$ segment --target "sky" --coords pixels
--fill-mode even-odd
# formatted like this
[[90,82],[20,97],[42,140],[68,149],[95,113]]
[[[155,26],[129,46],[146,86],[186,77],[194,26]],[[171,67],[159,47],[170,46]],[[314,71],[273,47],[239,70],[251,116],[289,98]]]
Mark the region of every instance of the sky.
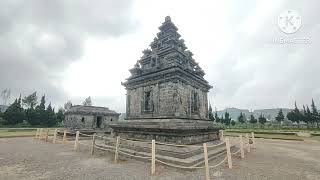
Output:
[[[125,112],[125,88],[121,85],[130,75],[129,70],[142,55],[142,50],[146,49],[159,31],[158,28],[168,14],[177,27],[189,50],[193,52],[195,59],[206,73],[205,78],[213,87],[208,94],[211,105],[219,110],[228,107],[235,107],[249,110],[268,108],[286,107],[293,108],[295,100],[299,106],[311,103],[311,98],[315,100],[316,104],[320,104],[320,84],[319,80],[320,72],[319,48],[320,42],[320,2],[316,0],[302,1],[287,0],[243,1],[206,1],[138,0],[134,1],[126,0],[99,0],[95,1],[75,0],[66,1],[60,0],[51,1],[47,0],[2,0],[0,8],[0,90],[11,88],[11,101],[20,94],[26,96],[37,90],[38,97],[45,94],[47,101],[52,103],[57,109],[70,99],[73,104],[81,104],[87,96],[91,96],[94,105],[108,107],[119,112]],[[298,14],[301,19],[301,27],[294,33],[290,34],[284,33],[278,25],[279,16],[289,10]],[[279,39],[289,40],[306,39],[303,43],[280,43]]]

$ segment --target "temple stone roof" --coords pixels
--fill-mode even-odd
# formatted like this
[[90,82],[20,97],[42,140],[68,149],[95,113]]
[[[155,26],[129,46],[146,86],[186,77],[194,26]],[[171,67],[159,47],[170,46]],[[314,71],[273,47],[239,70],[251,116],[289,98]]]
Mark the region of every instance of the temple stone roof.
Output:
[[129,70],[131,75],[123,85],[127,87],[138,84],[141,80],[145,81],[152,75],[153,81],[155,76],[159,76],[163,77],[168,76],[172,76],[176,75],[182,77],[187,77],[193,81],[198,83],[202,88],[208,90],[212,88],[204,78],[205,73],[200,66],[193,57],[193,53],[186,47],[184,39],[180,39],[181,35],[177,32],[178,28],[174,24],[169,16],[167,16],[162,24],[159,28],[160,31],[151,43],[150,46],[151,49],[146,49],[142,51],[143,55],[136,63],[133,68]]
[[106,107],[90,106],[76,105],[74,106],[73,106],[68,110],[67,110],[65,114],[75,114],[92,115],[117,115],[119,116],[120,114]]

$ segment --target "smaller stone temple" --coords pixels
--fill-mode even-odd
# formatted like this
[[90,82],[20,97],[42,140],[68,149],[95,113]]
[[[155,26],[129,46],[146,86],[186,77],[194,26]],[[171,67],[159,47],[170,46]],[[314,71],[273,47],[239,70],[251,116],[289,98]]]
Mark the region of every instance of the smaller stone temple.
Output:
[[118,121],[120,114],[106,107],[88,106],[79,105],[75,105],[65,112],[65,118],[64,123],[66,128],[73,129],[86,129],[101,130],[106,132],[110,132],[111,130],[109,126],[110,123]]

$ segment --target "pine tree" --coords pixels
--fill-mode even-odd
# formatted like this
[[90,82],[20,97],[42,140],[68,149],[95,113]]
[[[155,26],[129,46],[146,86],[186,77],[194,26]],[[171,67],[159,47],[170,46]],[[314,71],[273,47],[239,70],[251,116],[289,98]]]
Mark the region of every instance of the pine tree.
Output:
[[255,118],[253,114],[252,115],[251,113],[249,122],[252,124],[253,124],[257,123],[257,119]]
[[238,122],[242,123],[241,124],[245,123],[244,115],[241,111],[240,114],[238,118]]
[[57,118],[57,122],[61,123],[62,121],[63,123],[64,117],[64,112],[63,108],[59,108],[59,109],[56,115]]
[[231,121],[231,119],[229,114],[226,110],[224,118],[224,124],[229,125],[230,125]]
[[208,112],[209,120],[214,121],[215,120],[212,110],[211,104],[209,104],[209,111]]
[[44,94],[41,98],[40,104],[35,108],[37,121],[38,121],[40,125],[45,126],[49,125],[47,123],[47,119],[46,119],[47,117],[45,104],[46,100],[45,102],[45,96]]
[[37,98],[38,98],[36,93],[38,92],[34,92],[28,96],[26,96],[22,99],[23,105],[27,107],[27,109],[32,108],[34,108],[37,103]]
[[14,103],[11,104],[6,110],[3,115],[4,120],[5,118],[5,123],[9,125],[15,125],[19,123],[22,123],[25,118],[25,114],[21,104],[21,94],[20,97],[17,99],[15,99]]
[[260,116],[258,118],[258,122],[263,125],[266,123],[266,119],[261,113]]
[[217,111],[215,111],[215,117],[214,117],[216,122],[218,123],[222,122],[221,121],[217,113]]
[[284,115],[282,109],[280,109],[276,117],[275,118],[280,124],[284,119]]
[[305,117],[305,121],[306,121],[308,125],[308,129],[310,126],[310,122],[311,124],[313,120],[311,119],[313,118],[312,115],[312,114],[308,106],[307,105]]
[[49,103],[49,104],[45,112],[46,112],[46,120],[45,118],[46,122],[46,125],[49,127],[51,127],[57,124],[57,120],[54,110],[51,105],[51,103]]

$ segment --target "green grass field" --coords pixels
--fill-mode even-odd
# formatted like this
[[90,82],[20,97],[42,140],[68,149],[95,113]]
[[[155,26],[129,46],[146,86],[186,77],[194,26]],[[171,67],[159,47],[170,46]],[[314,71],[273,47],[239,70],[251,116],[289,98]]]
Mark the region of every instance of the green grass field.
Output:
[[34,136],[36,132],[36,129],[32,128],[0,128],[0,137],[27,137]]

